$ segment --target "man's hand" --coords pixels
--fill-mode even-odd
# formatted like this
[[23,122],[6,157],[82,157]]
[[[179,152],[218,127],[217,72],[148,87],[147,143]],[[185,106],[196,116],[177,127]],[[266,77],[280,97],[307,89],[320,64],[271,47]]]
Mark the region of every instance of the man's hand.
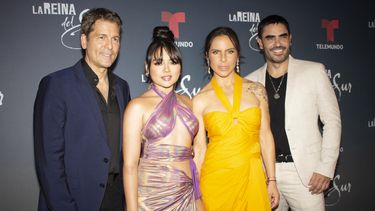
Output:
[[309,191],[313,194],[319,194],[323,192],[323,191],[327,189],[330,183],[330,178],[315,172],[314,172],[312,176],[308,185],[309,185]]

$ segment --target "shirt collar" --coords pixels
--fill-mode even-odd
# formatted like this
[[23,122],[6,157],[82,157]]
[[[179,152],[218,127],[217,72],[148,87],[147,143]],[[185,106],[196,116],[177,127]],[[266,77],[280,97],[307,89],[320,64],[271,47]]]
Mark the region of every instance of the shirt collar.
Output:
[[[84,73],[90,84],[94,87],[96,87],[99,81],[99,79],[97,75],[96,74],[87,63],[83,57],[81,60],[81,62],[83,67]],[[110,89],[110,94],[111,96],[115,94],[115,84],[114,75],[110,70],[107,72],[108,76],[109,83]]]
[[[82,59],[81,61],[84,71],[86,77],[93,86],[96,86],[98,84],[99,80],[98,76],[96,74],[87,63],[82,57]],[[114,85],[114,78],[113,73],[109,70],[107,74],[108,74],[108,78],[110,85],[111,89]]]

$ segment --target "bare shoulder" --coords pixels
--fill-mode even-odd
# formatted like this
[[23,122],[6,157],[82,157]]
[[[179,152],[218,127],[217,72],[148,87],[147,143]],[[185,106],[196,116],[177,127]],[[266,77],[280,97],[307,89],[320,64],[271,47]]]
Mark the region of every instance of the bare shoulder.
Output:
[[246,90],[246,92],[249,92],[254,94],[258,99],[259,100],[263,100],[268,101],[266,90],[264,86],[259,82],[253,81],[246,79],[244,79],[244,87]]
[[177,94],[177,96],[178,100],[184,104],[186,106],[191,109],[192,107],[192,101],[188,96]]
[[210,103],[215,95],[214,91],[210,83],[208,83],[202,88],[198,94],[194,96],[192,101],[193,107],[193,111],[198,114],[203,114],[203,112],[210,104]]
[[202,103],[207,101],[214,92],[214,91],[210,83],[208,83],[194,96],[192,101],[194,105],[195,104],[198,103],[198,104],[202,104]]
[[128,104],[126,108],[126,111],[127,113],[132,112],[136,112],[140,114],[141,114],[146,110],[154,103],[151,102],[155,100],[154,99],[152,99],[156,97],[149,96],[147,92],[146,92],[141,95],[137,97],[132,99]]
[[138,112],[144,110],[145,106],[144,98],[143,100],[142,97],[138,97],[133,99],[127,104],[126,109],[126,113],[131,113]]

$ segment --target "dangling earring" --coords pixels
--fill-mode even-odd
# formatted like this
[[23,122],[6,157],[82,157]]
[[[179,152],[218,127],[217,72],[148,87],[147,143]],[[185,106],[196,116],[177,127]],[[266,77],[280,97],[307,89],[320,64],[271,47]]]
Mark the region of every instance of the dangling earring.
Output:
[[208,74],[211,74],[209,61],[207,58],[207,63],[208,69],[207,70]]
[[147,63],[145,62],[144,66],[145,64],[144,68],[145,67],[144,71],[145,69],[145,76],[148,77],[149,77],[149,71]]
[[239,73],[240,71],[239,63],[239,59],[238,57],[236,64],[236,72]]

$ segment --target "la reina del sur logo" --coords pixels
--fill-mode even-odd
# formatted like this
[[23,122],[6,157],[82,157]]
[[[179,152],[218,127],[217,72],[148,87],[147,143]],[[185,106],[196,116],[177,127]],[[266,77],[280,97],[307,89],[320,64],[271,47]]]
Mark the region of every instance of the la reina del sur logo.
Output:
[[68,3],[50,3],[44,2],[43,4],[39,5],[33,5],[32,8],[32,14],[39,15],[76,15],[76,12],[74,4]]

